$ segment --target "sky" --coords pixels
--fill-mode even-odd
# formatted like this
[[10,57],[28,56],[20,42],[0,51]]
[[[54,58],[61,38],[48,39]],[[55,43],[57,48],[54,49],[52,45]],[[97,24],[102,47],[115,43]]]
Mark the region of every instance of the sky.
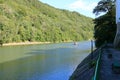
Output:
[[94,18],[96,17],[95,14],[92,13],[93,10],[97,4],[100,0],[38,0],[44,3],[46,3],[56,8],[69,10],[70,11],[75,11],[79,12],[79,13],[89,17]]

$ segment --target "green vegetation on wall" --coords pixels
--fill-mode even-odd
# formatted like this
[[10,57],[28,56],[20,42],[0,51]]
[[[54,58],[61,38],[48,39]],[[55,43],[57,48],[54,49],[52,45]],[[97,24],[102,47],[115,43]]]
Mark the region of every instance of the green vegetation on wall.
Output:
[[92,19],[88,17],[86,17],[76,12],[72,12],[65,10],[61,10],[53,7],[46,4],[44,4],[37,0],[0,0],[0,43],[19,42],[30,41],[34,41],[47,42],[45,41],[52,42],[59,42],[70,41],[74,41],[87,40],[92,38],[93,36],[93,27],[94,25]]

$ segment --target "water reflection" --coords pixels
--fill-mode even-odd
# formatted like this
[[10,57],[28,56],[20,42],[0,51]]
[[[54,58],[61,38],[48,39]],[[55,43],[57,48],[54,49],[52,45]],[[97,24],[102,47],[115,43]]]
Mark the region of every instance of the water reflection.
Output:
[[[0,52],[1,51],[4,53],[0,53],[0,56],[4,54],[6,54],[5,55],[1,57],[8,58],[8,61],[2,62],[0,64],[0,80],[68,80],[69,77],[75,68],[84,57],[88,55],[89,45],[85,45],[88,44],[85,42],[80,44],[83,46],[81,48],[78,44],[77,46],[72,44],[73,43],[66,43],[56,44],[40,45],[36,45],[22,46],[12,47],[7,47],[3,49],[0,48]],[[10,57],[7,57],[7,54],[10,55]],[[87,46],[83,48],[85,49],[82,49],[84,45],[85,46]],[[7,52],[8,48],[9,48],[9,52]],[[16,55],[18,56],[16,59]],[[1,59],[1,60],[5,61],[2,59]]]

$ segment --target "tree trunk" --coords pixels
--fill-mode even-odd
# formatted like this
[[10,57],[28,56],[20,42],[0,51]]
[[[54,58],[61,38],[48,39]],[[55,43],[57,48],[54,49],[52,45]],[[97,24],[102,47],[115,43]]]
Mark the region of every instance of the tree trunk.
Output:
[[116,35],[114,41],[114,47],[119,48],[120,48],[120,22],[118,22],[117,25],[117,30]]

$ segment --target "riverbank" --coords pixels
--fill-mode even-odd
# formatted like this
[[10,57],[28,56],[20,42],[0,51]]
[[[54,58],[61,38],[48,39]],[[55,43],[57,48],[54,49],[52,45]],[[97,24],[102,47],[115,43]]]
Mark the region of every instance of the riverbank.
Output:
[[6,43],[1,46],[11,46],[24,45],[28,45],[41,44],[48,44],[52,42],[30,42],[26,41],[28,42],[20,42],[16,43],[18,42],[10,43]]
[[[119,50],[115,48],[114,47],[112,43],[109,43],[95,50],[82,61],[78,66],[69,79],[70,80],[99,80],[97,79],[102,80],[119,80],[120,78],[120,68],[119,70],[120,66],[119,68],[120,62],[119,64],[120,58],[120,54],[119,56],[120,51],[120,50]],[[101,57],[99,57],[99,55],[100,53],[101,55]],[[98,61],[98,57],[99,59],[99,63]],[[92,54],[92,59],[91,57]],[[97,65],[98,64],[100,65]]]
[[[96,49],[86,57],[77,67],[73,73],[70,77],[69,80],[91,80],[94,74],[95,67],[94,63],[95,63],[99,55],[98,56],[99,52],[98,54],[99,49]],[[91,54],[93,56],[91,60]]]
[[[53,42],[32,42],[26,41],[24,42],[18,42],[6,43],[2,44],[2,46],[11,46],[24,45],[28,45],[41,44],[46,44],[55,43]],[[72,41],[62,41],[65,42],[74,42]],[[57,43],[61,43],[59,42],[54,42]],[[76,43],[77,43],[77,42],[76,41]]]

